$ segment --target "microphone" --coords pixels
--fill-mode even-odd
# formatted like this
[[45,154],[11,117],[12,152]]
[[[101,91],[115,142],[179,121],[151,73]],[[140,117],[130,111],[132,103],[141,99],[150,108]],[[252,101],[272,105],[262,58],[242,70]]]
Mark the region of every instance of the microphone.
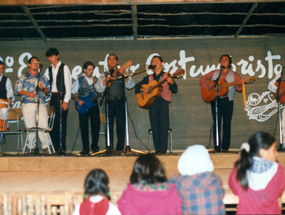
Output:
[[40,71],[43,67],[43,64],[40,64],[39,70],[40,68]]
[[115,71],[113,70],[115,69],[110,69],[110,72],[109,70],[111,77]]
[[226,68],[223,66],[221,66],[221,70],[224,70]]
[[151,69],[155,69],[156,67],[156,65],[149,65],[148,68]]

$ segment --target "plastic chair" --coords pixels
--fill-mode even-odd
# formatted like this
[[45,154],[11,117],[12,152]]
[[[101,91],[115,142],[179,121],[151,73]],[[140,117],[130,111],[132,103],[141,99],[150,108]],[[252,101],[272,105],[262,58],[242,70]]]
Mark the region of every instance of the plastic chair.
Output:
[[[38,132],[41,131],[42,131],[45,133],[49,133],[53,128],[55,119],[55,115],[54,106],[51,106],[49,110],[48,116],[49,120],[48,124],[48,128],[42,128],[38,127]],[[33,132],[32,140],[34,144],[36,141],[36,133],[37,129],[36,127],[32,127],[30,128],[25,128],[24,131],[27,132],[27,135],[24,147],[23,148],[23,153],[24,155],[27,146],[29,142],[29,133],[32,132]],[[45,141],[52,144],[49,144],[47,148],[49,152],[50,155],[52,150],[54,154],[55,152],[55,151],[50,135],[44,135]],[[30,153],[32,149],[33,148],[30,148]]]
[[[20,126],[19,124],[22,118],[22,113],[20,108],[8,108],[8,109],[3,120],[4,120],[3,127],[2,131],[0,131],[0,135],[18,135],[18,140],[17,151],[19,155],[19,151],[20,137],[21,139],[21,144],[23,148],[23,142],[22,131],[20,130]],[[6,128],[5,127],[5,121],[9,125],[13,123],[16,123],[16,130],[12,130],[9,126]],[[0,145],[0,152],[1,150],[1,143]]]

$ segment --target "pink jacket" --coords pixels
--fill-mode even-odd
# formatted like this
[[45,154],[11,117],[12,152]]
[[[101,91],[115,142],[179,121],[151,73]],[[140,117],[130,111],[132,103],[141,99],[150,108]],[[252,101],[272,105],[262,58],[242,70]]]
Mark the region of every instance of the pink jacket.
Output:
[[143,191],[137,190],[130,184],[128,184],[126,189],[123,193],[122,197],[117,202],[120,212],[125,215],[130,214],[134,215],[137,214],[177,214],[181,214],[181,198],[178,194],[177,189],[176,191],[175,185],[171,184],[169,186],[169,190],[157,191]]

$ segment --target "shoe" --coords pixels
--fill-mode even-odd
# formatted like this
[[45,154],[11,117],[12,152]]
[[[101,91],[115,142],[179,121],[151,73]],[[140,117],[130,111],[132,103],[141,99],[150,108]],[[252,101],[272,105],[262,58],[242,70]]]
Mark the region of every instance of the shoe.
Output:
[[89,150],[84,150],[86,149],[82,150],[79,154],[84,155],[89,155]]
[[42,151],[43,154],[49,154],[48,148],[44,148]]
[[95,153],[99,151],[99,149],[92,149],[92,152]]
[[34,148],[30,149],[31,148],[28,148],[28,152],[29,154],[33,154],[34,152]]

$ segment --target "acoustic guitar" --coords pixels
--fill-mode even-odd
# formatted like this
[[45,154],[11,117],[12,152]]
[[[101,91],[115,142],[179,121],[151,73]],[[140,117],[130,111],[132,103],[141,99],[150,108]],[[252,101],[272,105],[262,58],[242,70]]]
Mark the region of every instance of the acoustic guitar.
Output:
[[[127,61],[126,63],[121,66],[121,68],[125,69],[129,68],[132,64],[132,61]],[[116,71],[112,74],[109,75],[113,77],[111,78],[115,78],[118,74],[118,70]],[[119,79],[119,78],[116,79],[108,81],[108,88],[110,86],[113,81]]]
[[[285,81],[281,81],[280,86],[279,93],[280,101],[281,104],[285,103]],[[279,100],[278,97],[278,93],[277,90],[275,94],[274,92],[274,95],[277,102]],[[275,82],[275,85],[278,89],[278,82]]]
[[[229,91],[229,87],[235,85],[239,85],[243,83],[248,84],[252,83],[255,81],[255,77],[247,77],[237,81],[228,83],[226,80],[221,79],[219,80],[218,89],[218,96],[222,96],[226,95]],[[216,96],[215,89],[215,88],[208,90],[204,89],[201,85],[201,93],[202,97],[205,102],[210,102],[214,100]],[[216,83],[214,81],[210,81],[214,84]]]
[[[155,99],[161,97],[162,93],[162,87],[161,85],[167,81],[167,78],[164,79],[160,81],[153,80],[148,84],[144,84],[143,83],[142,88],[150,89],[148,93],[140,93],[136,94],[138,106],[142,108],[147,109],[151,106]],[[181,78],[185,74],[185,70],[181,69],[179,69],[173,74],[168,76],[168,77],[175,78]]]

